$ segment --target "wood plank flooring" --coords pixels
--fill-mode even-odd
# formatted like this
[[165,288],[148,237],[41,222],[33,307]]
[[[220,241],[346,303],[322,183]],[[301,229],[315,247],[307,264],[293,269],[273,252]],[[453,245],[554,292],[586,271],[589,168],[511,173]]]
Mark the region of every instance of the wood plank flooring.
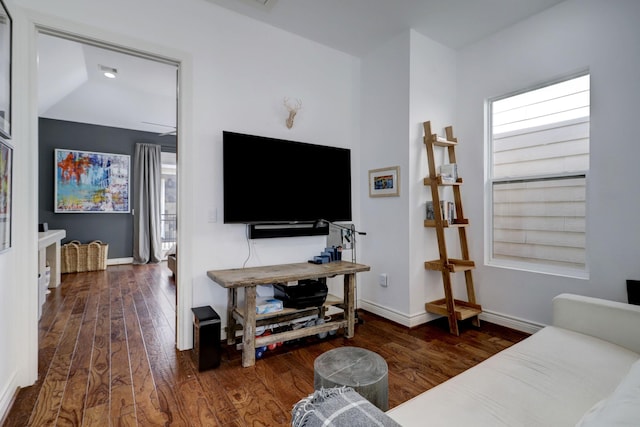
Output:
[[526,334],[484,322],[479,330],[463,322],[461,337],[449,335],[445,318],[411,330],[366,312],[360,312],[362,323],[356,326],[356,335],[351,341],[338,336],[322,340],[315,337],[271,351],[252,368],[241,368],[240,352],[232,347],[224,347],[220,368],[199,373],[191,358],[191,351],[180,352],[175,349],[175,283],[165,263],[147,266],[111,266],[105,271],[63,275],[63,284],[48,296],[39,325],[39,379],[35,385],[20,390],[3,425],[10,426],[281,426],[290,425],[292,405],[313,391],[313,361],[322,353],[337,346],[349,345],[367,348],[382,355],[389,365],[389,407],[393,407],[463,371],[527,336]]

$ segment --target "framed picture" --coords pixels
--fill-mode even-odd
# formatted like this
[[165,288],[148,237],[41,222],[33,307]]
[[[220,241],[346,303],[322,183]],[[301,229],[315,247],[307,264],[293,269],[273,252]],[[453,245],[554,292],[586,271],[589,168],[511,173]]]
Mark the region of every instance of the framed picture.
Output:
[[11,247],[11,224],[12,202],[12,149],[0,140],[0,253]]
[[398,166],[384,168],[371,170],[369,172],[369,197],[380,197],[399,196],[400,192],[400,168]]
[[12,20],[3,2],[0,0],[0,135],[8,139],[11,139],[11,56]]
[[54,206],[55,213],[130,213],[129,191],[130,187],[130,155],[113,154],[61,149],[55,149]]

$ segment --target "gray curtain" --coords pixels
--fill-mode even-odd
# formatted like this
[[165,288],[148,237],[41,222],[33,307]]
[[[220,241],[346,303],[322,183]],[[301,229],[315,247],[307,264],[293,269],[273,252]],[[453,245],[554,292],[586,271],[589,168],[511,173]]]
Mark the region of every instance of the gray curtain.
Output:
[[161,261],[160,216],[161,168],[161,147],[155,144],[137,143],[135,148],[134,169],[134,189],[134,243],[133,252],[134,264],[158,263]]

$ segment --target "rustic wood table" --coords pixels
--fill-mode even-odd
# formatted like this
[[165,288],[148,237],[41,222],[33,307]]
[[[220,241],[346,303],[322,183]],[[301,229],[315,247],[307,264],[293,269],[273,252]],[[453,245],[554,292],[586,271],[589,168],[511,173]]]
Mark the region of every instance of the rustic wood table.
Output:
[[[371,270],[370,266],[343,261],[324,264],[298,263],[223,270],[208,271],[207,276],[219,285],[228,289],[227,318],[227,344],[235,344],[235,331],[237,323],[243,326],[242,366],[247,367],[255,365],[255,348],[271,344],[344,328],[346,338],[352,338],[355,330],[355,273]],[[344,312],[344,319],[331,321],[323,324],[272,334],[267,336],[255,337],[256,325],[282,322],[287,318],[291,319],[319,312],[318,306],[302,309],[285,309],[278,312],[261,315],[256,315],[256,286],[265,284],[284,283],[308,279],[317,279],[337,276],[344,275],[344,300],[342,304]],[[237,289],[244,288],[244,304],[239,308]]]

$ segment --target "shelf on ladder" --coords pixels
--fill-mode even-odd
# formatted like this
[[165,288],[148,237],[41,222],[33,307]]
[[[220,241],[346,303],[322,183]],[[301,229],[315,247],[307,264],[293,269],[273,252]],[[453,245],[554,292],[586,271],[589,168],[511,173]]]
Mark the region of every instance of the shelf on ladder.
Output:
[[[482,307],[476,303],[472,272],[476,264],[470,259],[466,233],[469,222],[464,215],[460,189],[463,183],[462,179],[458,177],[451,181],[443,180],[441,176],[437,174],[435,162],[434,147],[444,147],[447,152],[450,163],[456,164],[455,148],[458,144],[457,138],[453,137],[453,127],[446,127],[446,139],[431,132],[431,125],[428,121],[423,123],[425,135],[424,142],[426,147],[429,172],[429,176],[423,180],[425,186],[429,186],[431,190],[434,218],[443,218],[441,209],[439,187],[449,187],[454,194],[455,214],[456,218],[450,221],[442,219],[437,220],[425,219],[424,228],[435,228],[440,256],[438,260],[425,261],[424,265],[427,270],[440,271],[442,275],[445,298],[425,303],[425,309],[429,312],[442,315],[448,317],[450,333],[459,335],[458,321],[472,318],[474,325],[479,326],[479,315],[482,311]],[[447,252],[447,242],[445,236],[445,229],[458,229],[458,234],[462,259],[449,258]],[[452,286],[451,274],[463,271],[465,278],[468,301],[454,298]]]

